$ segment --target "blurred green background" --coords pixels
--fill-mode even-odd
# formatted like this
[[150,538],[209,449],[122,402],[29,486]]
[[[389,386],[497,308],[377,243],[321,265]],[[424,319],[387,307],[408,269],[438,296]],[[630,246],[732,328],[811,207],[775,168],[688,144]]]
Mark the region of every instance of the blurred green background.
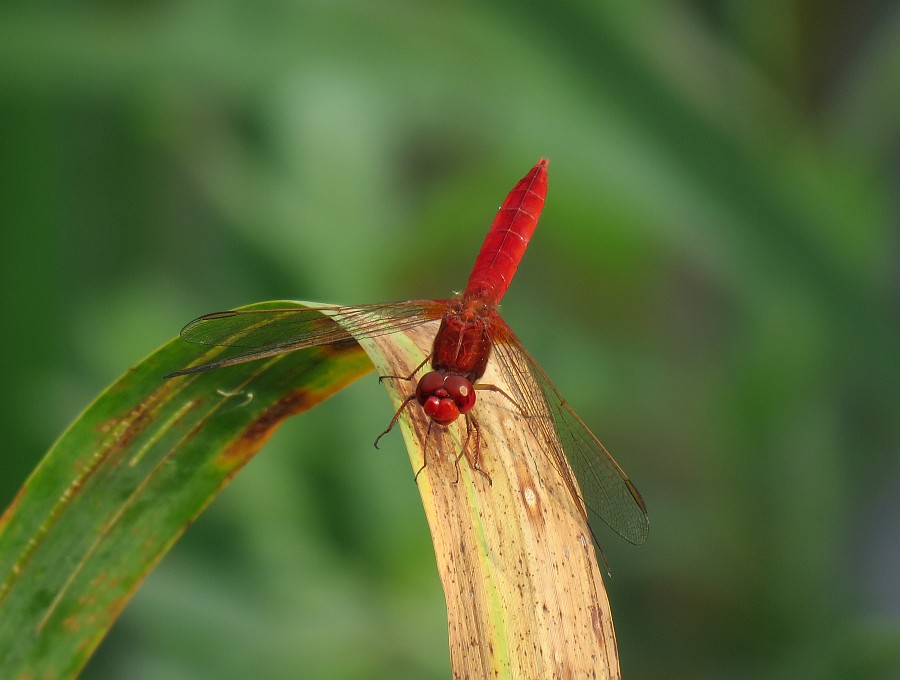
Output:
[[[4,506],[60,431],[107,384],[201,313],[282,297],[348,304],[444,295],[462,286],[492,214],[508,190],[542,155],[552,159],[545,215],[504,305],[504,315],[641,489],[650,509],[651,539],[637,550],[610,534],[600,537],[614,575],[608,582],[625,678],[899,678],[900,674],[900,350],[898,175],[900,171],[900,7],[895,1],[727,0],[529,3],[191,0],[67,3],[6,1],[0,10],[0,274],[3,454],[0,499]],[[186,535],[139,591],[83,675],[88,679],[305,678],[445,678],[449,676],[445,610],[427,529],[399,434],[370,446],[392,414],[374,375],[286,425]]]

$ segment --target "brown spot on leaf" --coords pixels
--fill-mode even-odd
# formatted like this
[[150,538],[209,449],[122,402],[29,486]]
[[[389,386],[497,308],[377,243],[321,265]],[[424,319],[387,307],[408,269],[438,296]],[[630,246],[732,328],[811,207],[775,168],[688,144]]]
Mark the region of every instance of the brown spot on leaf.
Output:
[[80,623],[78,615],[70,615],[63,620],[62,625],[64,629],[70,632],[77,632],[80,628]]
[[247,428],[224,452],[221,459],[229,467],[233,466],[240,467],[256,453],[274,432],[278,425],[286,418],[307,410],[320,401],[319,395],[304,389],[299,389],[285,395],[259,415]]
[[360,354],[365,352],[359,345],[357,341],[352,336],[345,339],[334,341],[326,345],[319,346],[319,352],[326,358],[343,355],[349,350],[355,347]]
[[0,517],[0,529],[1,531],[10,520],[21,500],[27,488],[27,485],[21,487],[12,501]]
[[106,420],[96,425],[95,429],[106,436],[106,440],[101,443],[100,458],[108,459],[114,456],[116,452],[126,449],[135,438],[154,422],[154,413],[161,403],[161,397],[160,393],[154,393],[131,409],[121,417]]

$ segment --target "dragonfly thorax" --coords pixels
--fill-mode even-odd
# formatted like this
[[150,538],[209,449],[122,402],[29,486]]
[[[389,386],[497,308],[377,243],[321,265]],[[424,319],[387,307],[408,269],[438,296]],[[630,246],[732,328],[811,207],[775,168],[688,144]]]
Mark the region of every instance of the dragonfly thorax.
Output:
[[444,316],[434,341],[432,355],[432,367],[437,372],[465,376],[471,383],[477,381],[485,372],[492,347],[492,340],[488,329],[497,312],[495,307],[485,306],[474,300],[456,299]]

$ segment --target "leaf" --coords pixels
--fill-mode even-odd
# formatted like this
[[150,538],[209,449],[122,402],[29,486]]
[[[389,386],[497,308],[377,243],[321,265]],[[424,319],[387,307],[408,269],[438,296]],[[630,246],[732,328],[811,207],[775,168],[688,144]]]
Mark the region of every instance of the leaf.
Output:
[[[477,417],[478,461],[467,461],[464,455],[467,440],[472,452],[476,435],[459,420],[446,428],[432,426],[419,408],[408,408],[400,421],[431,531],[439,571],[447,603],[451,662],[454,678],[481,678],[620,677],[611,613],[583,506],[579,507],[539,437],[507,397],[495,392],[481,392],[473,412]],[[437,329],[437,321],[408,331],[361,341],[380,375],[407,375],[426,358]],[[482,380],[514,395],[508,362],[490,362]],[[401,380],[385,381],[397,409],[402,405],[411,389]],[[517,381],[535,381],[533,375],[522,375]]]
[[[0,678],[75,677],[137,587],[197,515],[259,449],[284,418],[310,408],[376,365],[382,376],[407,376],[426,359],[438,322],[430,322],[404,331],[361,340],[372,364],[357,345],[346,342],[302,350],[162,382],[161,376],[194,362],[207,363],[233,352],[217,347],[196,358],[197,349],[178,340],[168,344],[122,377],[76,420],[52,448],[0,522]],[[433,427],[418,407],[406,408],[400,421],[432,534],[439,571],[447,598],[451,661],[455,677],[618,677],[618,660],[608,603],[584,513],[516,406],[500,393],[485,392],[476,406],[477,420]],[[389,378],[384,382],[397,408],[409,403],[410,381]],[[508,363],[490,364],[484,380],[509,392]],[[297,305],[278,301],[251,308]]]
[[[231,478],[256,453],[285,418],[309,409],[373,368],[358,345],[325,346],[294,352],[240,366],[164,381],[162,376],[195,360],[199,349],[180,340],[172,341],[127,372],[76,419],[45,456],[0,521],[0,678],[74,678],[146,575]],[[224,351],[215,347],[203,356],[207,361]],[[251,307],[299,305],[280,301]]]

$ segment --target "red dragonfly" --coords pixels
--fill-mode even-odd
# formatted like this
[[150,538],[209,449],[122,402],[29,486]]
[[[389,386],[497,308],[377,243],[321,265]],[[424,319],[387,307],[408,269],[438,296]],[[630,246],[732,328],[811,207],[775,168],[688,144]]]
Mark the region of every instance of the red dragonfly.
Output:
[[[547,160],[541,159],[513,189],[500,207],[486,237],[464,291],[448,300],[415,300],[350,307],[300,308],[226,311],[205,315],[186,325],[180,337],[195,344],[232,346],[246,350],[227,358],[175,372],[170,377],[237,364],[299,349],[391,333],[441,319],[429,358],[432,370],[419,378],[415,390],[390,422],[392,427],[404,409],[415,400],[433,422],[447,426],[463,414],[469,427],[477,389],[498,389],[478,383],[490,360],[497,361],[511,381],[512,395],[502,393],[513,402],[540,439],[571,494],[587,507],[587,519],[596,540],[599,519],[632,544],[644,543],[649,528],[645,503],[629,478],[563,398],[542,369],[498,313],[498,305],[514,275],[543,209],[547,188]],[[320,310],[340,315],[342,326],[321,314]],[[581,483],[581,496],[566,460]]]

